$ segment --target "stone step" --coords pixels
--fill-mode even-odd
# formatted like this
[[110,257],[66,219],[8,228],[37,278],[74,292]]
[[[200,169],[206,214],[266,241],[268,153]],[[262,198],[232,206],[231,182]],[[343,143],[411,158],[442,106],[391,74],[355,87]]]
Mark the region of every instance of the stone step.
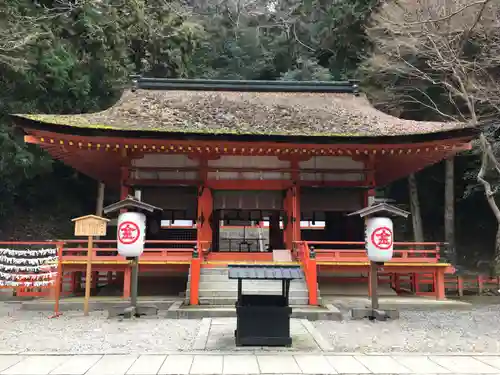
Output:
[[[237,285],[237,279],[230,279],[226,277],[211,277],[213,276],[207,277],[206,275],[200,277],[200,282],[227,283]],[[253,283],[258,284],[263,286],[266,285],[282,285],[282,280],[261,280],[258,279],[254,280],[242,280],[244,286]],[[292,286],[305,284],[305,279],[297,279],[291,281],[290,284]],[[190,278],[187,280],[189,284]]]
[[[236,300],[235,298],[221,297],[199,297],[200,305],[204,305],[219,306],[229,305],[234,306]],[[308,298],[291,298],[289,301],[290,305],[294,305],[303,306],[308,305],[309,301]]]
[[[200,277],[199,294],[200,303],[206,305],[222,305],[227,304],[234,305],[237,299],[237,292],[238,284],[236,280],[232,280],[228,278],[228,269],[224,267],[219,268],[202,268]],[[279,280],[243,280],[243,293],[248,294],[277,295],[281,295],[282,289],[282,282]],[[309,299],[308,289],[305,280],[293,280],[290,284],[290,288],[289,303],[296,305],[308,305]],[[186,299],[188,302],[190,295],[190,274],[186,287]]]
[[[259,294],[260,291],[268,293],[274,292],[273,293],[281,294],[282,290],[281,288],[242,288],[242,292],[246,294]],[[225,291],[232,292],[236,293],[239,289],[235,288],[219,286],[214,286],[210,285],[200,284],[199,289],[201,292],[202,290],[209,291]],[[308,295],[308,290],[305,288],[301,289],[294,289],[289,291],[289,293],[307,293]],[[185,291],[190,291],[191,287],[187,287]]]
[[[209,282],[211,283],[200,283],[199,288],[205,289],[226,290],[230,290],[237,291],[238,289],[237,285]],[[249,285],[243,285],[241,290],[245,291],[271,290],[282,291],[282,286],[270,285],[247,284]],[[290,291],[308,291],[307,285],[296,285],[290,288]],[[186,289],[190,289],[190,284],[188,284]]]
[[[199,292],[199,297],[226,297],[237,298],[237,291],[217,290],[205,290],[201,289]],[[248,291],[244,294],[270,295],[281,295],[281,292],[277,291],[259,291]],[[291,298],[308,298],[309,295],[308,292],[291,292],[289,296]]]
[[[263,288],[267,287],[282,288],[282,282],[273,280],[270,281],[266,280],[242,280],[242,286],[245,287],[252,286],[259,287],[263,287]],[[223,279],[219,280],[215,279],[214,280],[210,279],[201,278],[199,283],[215,285],[220,285],[237,286],[238,284],[237,280],[231,279]],[[305,286],[305,281],[296,281],[290,283],[290,288],[295,288]],[[190,279],[188,283],[189,285]]]
[[[220,279],[221,280],[225,280],[229,279],[228,274],[207,274],[201,273],[200,276],[200,278],[212,279],[216,280]],[[298,279],[294,279],[296,280],[292,280],[292,282],[300,280]],[[190,276],[188,276],[188,279],[190,279]]]
[[[237,290],[213,289],[199,289],[199,295],[209,294],[211,295],[215,294],[226,295],[237,296]],[[281,290],[260,290],[257,289],[253,290],[247,290],[243,291],[243,294],[264,295],[281,295]],[[297,296],[304,297],[309,295],[308,291],[291,291],[288,296]],[[185,292],[190,294],[190,288]]]

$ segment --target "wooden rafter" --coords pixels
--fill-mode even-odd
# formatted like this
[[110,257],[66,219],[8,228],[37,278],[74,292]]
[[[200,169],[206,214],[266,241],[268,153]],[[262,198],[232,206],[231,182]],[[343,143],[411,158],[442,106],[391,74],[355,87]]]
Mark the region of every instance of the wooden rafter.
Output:
[[[394,144],[297,144],[262,142],[249,143],[245,142],[189,141],[181,140],[177,141],[148,139],[134,139],[103,137],[86,137],[32,130],[25,137],[25,142],[37,144],[45,149],[55,158],[94,178],[105,182],[109,185],[118,185],[120,180],[120,170],[124,163],[123,154],[127,154],[129,158],[138,158],[150,153],[186,155],[200,160],[215,159],[224,155],[265,156],[275,156],[282,160],[298,161],[307,160],[314,156],[346,156],[363,161],[373,159],[376,185],[384,185],[459,152],[470,148],[469,138],[449,139],[424,143]],[[299,170],[300,172],[344,174],[349,173],[369,173],[370,169],[354,170]],[[302,181],[302,185],[345,186],[346,182],[336,181]],[[284,169],[263,168],[259,171],[295,173],[299,171],[292,168]],[[182,180],[158,180],[153,184],[182,183]],[[153,181],[135,180],[128,178],[128,184],[153,183]],[[155,168],[156,171],[165,170],[186,171],[190,168],[165,168]],[[362,181],[348,182],[348,186],[363,185]],[[206,172],[226,169],[222,167],[207,168]],[[150,168],[132,167],[131,170],[153,170]],[[236,171],[245,172],[246,168],[232,168]],[[193,180],[186,184],[199,183]]]

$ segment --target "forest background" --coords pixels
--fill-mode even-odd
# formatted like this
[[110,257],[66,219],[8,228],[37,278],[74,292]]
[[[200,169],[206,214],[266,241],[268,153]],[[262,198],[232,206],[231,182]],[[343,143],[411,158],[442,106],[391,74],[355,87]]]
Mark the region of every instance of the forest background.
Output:
[[[23,141],[8,119],[8,113],[75,113],[101,110],[113,104],[129,81],[129,75],[138,73],[158,77],[269,80],[331,80],[358,79],[374,106],[393,115],[408,119],[474,121],[481,125],[495,158],[500,145],[497,129],[500,114],[500,0],[490,0],[128,0],[0,0],[0,240],[17,240],[65,238],[71,235],[70,218],[94,211],[97,184]],[[499,261],[498,221],[493,210],[500,181],[494,171],[500,169],[494,160],[483,164],[483,174],[491,184],[492,192],[486,198],[483,184],[477,178],[484,149],[478,143],[473,150],[428,168],[385,188],[382,194],[409,208],[420,210],[421,230],[410,221],[401,230],[406,240],[447,241],[452,243],[454,261],[472,268]]]

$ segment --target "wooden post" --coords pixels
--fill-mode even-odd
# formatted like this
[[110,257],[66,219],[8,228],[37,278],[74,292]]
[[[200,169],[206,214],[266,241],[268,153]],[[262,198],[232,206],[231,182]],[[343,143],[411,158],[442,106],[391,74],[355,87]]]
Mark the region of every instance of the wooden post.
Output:
[[193,250],[191,262],[190,288],[190,305],[199,305],[199,285],[201,269],[201,257],[200,259],[201,254],[198,250],[197,245]]
[[439,267],[435,272],[435,284],[436,290],[435,288],[436,298],[438,300],[444,300],[445,298],[445,284],[444,273],[445,269],[443,267]]
[[89,302],[91,285],[92,275],[91,271],[92,267],[92,262],[94,243],[94,236],[105,236],[107,223],[110,220],[94,215],[88,215],[71,220],[75,223],[75,236],[86,236],[88,240],[86,274],[84,308],[84,315],[89,316]]
[[105,187],[104,183],[100,182],[98,184],[98,188],[96,204],[96,215],[98,216],[102,216],[103,214],[104,197],[105,191]]
[[200,252],[200,256],[203,256],[204,251],[206,251],[211,244],[213,235],[211,226],[210,221],[213,211],[213,200],[212,193],[210,189],[204,186],[200,186],[199,189],[198,201],[197,230],[197,239],[199,247],[198,250]]
[[54,292],[55,303],[54,308],[54,315],[51,317],[57,317],[61,315],[60,310],[59,312],[60,304],[60,297],[62,285],[63,273],[62,258],[63,244],[59,244],[57,245],[58,255],[58,260],[57,273]]
[[87,256],[86,275],[85,287],[84,310],[84,315],[87,316],[89,315],[89,304],[91,285],[91,279],[92,277],[91,272],[92,262],[93,240],[93,236],[89,236],[88,239],[88,252]]
[[131,268],[127,266],[124,271],[123,284],[123,298],[126,299],[130,298],[131,293],[130,289],[131,283]]
[[317,282],[318,284],[316,255],[313,245],[309,249],[309,254],[306,259],[308,263],[307,268],[307,272],[308,274],[306,278],[307,280],[309,296],[309,305],[316,306],[318,305],[318,300],[317,291],[318,287]]
[[458,276],[457,279],[457,285],[458,293],[459,297],[463,297],[464,293],[464,281],[462,276]]
[[139,259],[138,257],[134,257],[131,262],[131,282],[130,286],[131,296],[131,306],[135,308],[137,308],[138,286],[138,277]]
[[374,310],[379,309],[378,292],[378,266],[375,262],[371,261],[370,264],[370,292],[372,308]]

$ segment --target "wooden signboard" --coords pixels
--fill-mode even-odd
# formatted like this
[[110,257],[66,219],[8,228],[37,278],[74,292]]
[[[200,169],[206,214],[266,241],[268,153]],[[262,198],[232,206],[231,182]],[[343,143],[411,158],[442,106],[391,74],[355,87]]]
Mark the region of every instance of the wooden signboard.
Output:
[[75,224],[75,236],[105,236],[106,234],[107,224],[110,220],[98,216],[92,215],[88,215],[82,217],[76,218],[72,220]]
[[90,297],[91,275],[92,258],[93,248],[93,236],[105,236],[106,232],[107,224],[110,220],[94,215],[88,215],[71,220],[75,223],[75,236],[88,236],[88,250],[86,270],[85,295],[84,304],[84,315],[89,316],[89,301]]

